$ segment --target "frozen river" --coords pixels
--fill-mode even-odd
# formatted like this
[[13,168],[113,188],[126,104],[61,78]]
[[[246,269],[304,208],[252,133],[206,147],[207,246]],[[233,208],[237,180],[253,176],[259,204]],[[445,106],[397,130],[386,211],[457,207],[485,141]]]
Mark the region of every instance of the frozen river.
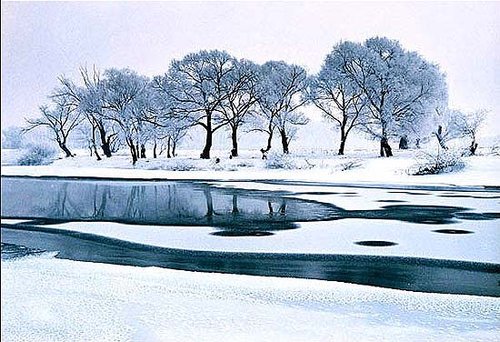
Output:
[[499,206],[500,192],[494,189],[442,187],[392,188],[267,181],[251,182],[139,181],[115,181],[111,180],[2,177],[2,254],[11,255],[17,250],[58,251],[58,258],[138,266],[156,266],[185,270],[331,280],[418,291],[500,296]]

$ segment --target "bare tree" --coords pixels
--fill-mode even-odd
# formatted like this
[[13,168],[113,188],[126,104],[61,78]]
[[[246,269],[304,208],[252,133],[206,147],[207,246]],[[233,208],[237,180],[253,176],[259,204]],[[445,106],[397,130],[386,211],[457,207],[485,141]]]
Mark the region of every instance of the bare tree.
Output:
[[172,109],[179,118],[189,120],[192,126],[200,126],[206,131],[205,145],[200,156],[203,159],[209,159],[212,145],[214,132],[229,123],[220,117],[222,101],[226,100],[227,93],[223,92],[230,73],[234,70],[235,59],[225,52],[214,50],[188,54],[181,60],[174,60],[165,76],[155,78],[156,88],[164,93],[172,104]]
[[129,69],[107,69],[104,74],[105,78],[104,81],[105,93],[103,107],[105,110],[105,119],[114,122],[120,129],[120,136],[125,141],[129,148],[134,166],[138,159],[145,156],[146,132],[148,123],[146,118],[149,112],[149,108],[151,100],[148,85],[148,79]]
[[86,68],[80,67],[80,73],[83,84],[82,87],[77,86],[70,80],[62,76],[59,77],[60,87],[53,93],[52,97],[56,98],[61,97],[69,98],[72,103],[77,106],[79,111],[84,114],[86,118],[92,127],[91,133],[95,135],[97,133],[103,153],[107,157],[112,157],[113,147],[117,142],[118,135],[113,124],[106,119],[104,104],[105,96],[105,89],[103,81],[98,70],[94,67],[91,73]]
[[477,138],[479,131],[487,116],[488,111],[483,109],[476,110],[468,113],[459,110],[447,109],[443,110],[435,109],[439,120],[438,129],[434,133],[440,145],[444,149],[449,149],[447,144],[450,140],[467,138],[471,141],[467,153],[474,156],[478,147]]
[[289,153],[289,146],[290,140],[294,137],[297,125],[303,125],[307,124],[308,120],[302,113],[296,111],[308,102],[307,98],[303,96],[307,86],[307,77],[306,72],[302,67],[295,65],[289,65],[284,62],[270,61],[261,66],[260,81],[258,86],[257,97],[260,110],[262,126],[254,129],[268,134],[267,146],[261,150],[265,154],[271,149],[271,145],[274,129],[277,129],[281,137],[283,153]]
[[227,81],[222,89],[223,99],[219,110],[221,115],[220,122],[227,122],[231,132],[231,137],[232,145],[231,156],[234,157],[238,156],[238,130],[246,121],[249,115],[253,113],[255,105],[257,101],[256,87],[258,82],[258,66],[251,62],[246,60],[241,60],[234,63],[234,67],[228,75]]
[[50,108],[46,106],[40,107],[41,117],[34,119],[26,119],[28,125],[22,132],[28,132],[36,128],[43,127],[47,127],[52,132],[54,139],[65,154],[66,157],[73,157],[72,153],[67,146],[68,138],[71,133],[84,119],[68,97],[60,97],[55,98],[54,108]]

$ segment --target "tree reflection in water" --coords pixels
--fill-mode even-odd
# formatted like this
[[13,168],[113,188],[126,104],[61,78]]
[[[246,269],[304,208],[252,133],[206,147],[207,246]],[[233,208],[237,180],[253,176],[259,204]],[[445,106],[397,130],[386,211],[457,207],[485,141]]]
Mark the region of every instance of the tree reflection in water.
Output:
[[232,235],[245,235],[246,230],[255,237],[258,233],[298,228],[297,222],[350,218],[396,220],[415,223],[434,224],[446,224],[464,220],[489,220],[499,218],[498,213],[469,213],[467,208],[446,206],[386,205],[379,209],[363,210],[346,210],[331,204],[295,198],[288,194],[278,192],[219,188],[200,182],[165,181],[159,182],[76,180],[33,179],[10,177],[2,177],[2,217],[35,219],[40,223],[46,222],[89,221],[107,221],[134,224],[169,226],[211,226],[227,231],[233,231]]

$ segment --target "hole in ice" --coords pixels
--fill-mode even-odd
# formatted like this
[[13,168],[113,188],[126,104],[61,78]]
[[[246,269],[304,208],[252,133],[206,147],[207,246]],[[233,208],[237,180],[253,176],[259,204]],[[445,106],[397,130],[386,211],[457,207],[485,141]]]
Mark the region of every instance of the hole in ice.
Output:
[[359,241],[354,243],[362,246],[379,247],[385,247],[397,245],[397,243],[389,241],[377,240],[370,240],[366,241]]
[[466,230],[454,229],[439,229],[437,230],[433,230],[433,232],[445,234],[470,234],[474,233],[474,232]]
[[395,200],[389,199],[387,200],[377,200],[377,202],[384,203],[404,203],[408,201],[400,200]]
[[227,231],[221,231],[210,233],[211,235],[229,237],[250,237],[269,236],[274,235],[274,233],[265,231],[231,231],[225,230]]

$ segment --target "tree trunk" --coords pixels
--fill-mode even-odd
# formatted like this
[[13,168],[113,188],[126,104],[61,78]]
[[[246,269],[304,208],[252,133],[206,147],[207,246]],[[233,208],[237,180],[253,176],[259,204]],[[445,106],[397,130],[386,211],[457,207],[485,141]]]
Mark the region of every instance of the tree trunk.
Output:
[[390,146],[386,137],[382,137],[380,143],[380,156],[384,157],[389,157],[393,156],[392,149]]
[[69,150],[64,142],[60,142],[58,143],[60,148],[64,151],[66,155],[65,156],[66,158],[71,157],[73,157],[73,155],[70,150]]
[[474,140],[473,140],[470,147],[470,153],[471,155],[475,155],[476,149],[477,151],[478,143]]
[[145,144],[141,144],[140,155],[141,158],[146,158],[146,151]]
[[153,158],[157,158],[157,144],[156,139],[153,146]]
[[444,149],[446,150],[449,148],[446,145],[446,144],[442,135],[442,126],[438,126],[438,130],[436,134],[435,132],[436,137],[438,140],[439,145]]
[[97,161],[103,160],[102,159],[98,153],[97,149],[95,144],[93,144],[94,153],[97,159]]
[[101,160],[101,158],[97,150],[96,144],[96,140],[95,142],[96,136],[95,138],[96,131],[95,133],[96,127],[94,126],[92,126],[92,130],[91,145],[90,149],[91,151],[91,155],[92,157],[92,152],[94,152],[98,162],[99,161]]
[[232,127],[232,136],[231,134],[232,140],[232,145],[231,156],[233,157],[237,157],[238,155],[238,151],[237,132],[237,127],[235,126],[236,127]]
[[206,141],[205,146],[200,156],[201,159],[210,159],[210,152],[212,145],[212,139],[213,133],[212,128],[211,113],[207,112],[206,133]]
[[338,155],[344,155],[345,145],[347,137],[347,135],[345,131],[345,125],[342,125],[341,128],[341,139],[339,148]]
[[175,157],[176,155],[176,141],[174,140],[172,140],[172,157]]
[[268,153],[272,146],[272,142],[273,134],[274,130],[272,128],[272,124],[269,124],[268,130],[269,128],[268,134],[267,145],[265,149],[261,150],[264,153]]
[[402,136],[400,139],[399,145],[399,149],[403,149],[404,150],[408,149],[408,141],[406,136]]
[[342,137],[344,138],[341,138],[340,146],[339,148],[338,155],[344,155],[345,145],[346,141],[346,137]]
[[171,139],[169,135],[167,142],[167,158],[171,158],[171,152],[170,154],[171,146]]
[[346,127],[347,123],[347,115],[344,110],[343,113],[343,119],[340,128],[341,137],[340,144],[339,148],[338,155],[344,155],[345,145],[347,137]]
[[132,158],[132,164],[135,165],[138,159],[138,157],[136,147],[133,143],[129,141],[128,143],[130,150]]
[[281,139],[283,151],[284,154],[289,154],[289,141],[286,135],[286,134],[285,130],[280,130]]
[[101,139],[101,147],[103,151],[103,154],[107,157],[111,157],[112,153],[111,154],[110,144],[109,140],[106,139],[106,132],[103,127],[98,127],[100,139]]

